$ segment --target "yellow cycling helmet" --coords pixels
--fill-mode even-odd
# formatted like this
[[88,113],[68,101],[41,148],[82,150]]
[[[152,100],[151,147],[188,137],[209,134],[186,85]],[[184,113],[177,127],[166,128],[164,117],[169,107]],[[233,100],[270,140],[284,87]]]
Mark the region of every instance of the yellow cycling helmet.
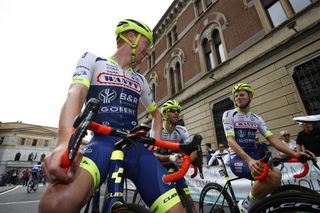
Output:
[[235,94],[235,92],[245,90],[252,94],[252,95],[254,94],[254,90],[249,84],[245,83],[238,83],[240,84],[236,84],[233,89],[232,92],[233,97]]
[[163,104],[161,108],[161,114],[162,114],[167,111],[167,110],[172,108],[181,109],[181,105],[175,100],[169,100]]
[[126,19],[124,20],[119,22],[115,31],[117,37],[122,33],[126,31],[133,30],[141,34],[147,38],[149,42],[149,45],[152,46],[153,44],[153,36],[152,32],[149,27],[145,24],[141,22],[131,19]]

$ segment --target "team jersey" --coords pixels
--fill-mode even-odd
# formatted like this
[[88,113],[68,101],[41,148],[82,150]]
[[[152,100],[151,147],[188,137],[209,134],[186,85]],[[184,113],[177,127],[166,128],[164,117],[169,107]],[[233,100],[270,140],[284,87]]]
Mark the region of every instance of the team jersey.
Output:
[[271,136],[272,134],[261,117],[251,112],[247,113],[240,112],[237,108],[232,110],[224,111],[223,118],[223,125],[226,137],[230,136],[234,136],[236,141],[242,149],[247,150],[254,150],[255,146],[255,138],[257,130],[265,137]]
[[[162,131],[161,138],[162,140],[173,141],[179,143],[181,142],[186,143],[190,143],[191,141],[190,136],[186,127],[180,125],[176,125],[175,130],[171,133],[169,133],[164,127]],[[176,152],[176,150],[169,150],[164,148],[160,148],[159,151],[160,154],[170,154],[174,152]]]
[[95,119],[96,122],[116,128],[128,130],[134,128],[137,124],[137,117],[139,100],[141,100],[142,104],[146,107],[147,111],[151,112],[155,110],[157,106],[152,97],[152,93],[146,79],[141,74],[134,72],[131,68],[127,70],[123,70],[116,62],[111,59],[105,59],[98,57],[91,53],[87,52],[80,59],[78,63],[72,79],[72,83],[79,83],[84,85],[89,89],[87,99],[94,98],[100,100],[101,105],[98,113]]

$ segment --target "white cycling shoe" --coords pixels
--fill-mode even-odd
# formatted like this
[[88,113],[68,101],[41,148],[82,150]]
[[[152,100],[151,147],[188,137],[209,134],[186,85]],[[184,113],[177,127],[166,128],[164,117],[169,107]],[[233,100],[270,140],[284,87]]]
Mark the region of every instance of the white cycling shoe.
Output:
[[248,211],[248,200],[246,199],[244,200],[240,200],[237,205],[239,209],[239,212],[242,213],[247,213]]

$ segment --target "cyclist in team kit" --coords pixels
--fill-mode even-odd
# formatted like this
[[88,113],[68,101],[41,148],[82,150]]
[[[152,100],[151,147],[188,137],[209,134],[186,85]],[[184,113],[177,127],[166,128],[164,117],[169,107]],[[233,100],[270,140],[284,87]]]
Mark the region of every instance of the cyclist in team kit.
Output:
[[[132,68],[141,63],[142,59],[150,54],[150,48],[153,44],[153,38],[152,31],[143,23],[128,18],[119,22],[116,28],[117,42],[117,49],[114,55],[106,59],[98,57],[88,52],[81,57],[72,78],[72,83],[69,89],[67,98],[62,108],[60,116],[57,147],[45,159],[43,163],[43,169],[49,184],[39,204],[39,212],[49,213],[54,212],[79,212],[99,186],[105,181],[109,159],[114,143],[120,138],[95,134],[88,145],[78,153],[74,161],[69,168],[61,168],[61,158],[67,147],[72,132],[74,119],[80,112],[86,100],[93,98],[99,99],[101,103],[100,110],[93,121],[126,131],[130,130],[138,124],[137,118],[139,99],[153,118],[151,136],[155,138],[160,138],[162,126],[162,118],[152,97],[152,93],[144,76],[135,72]],[[134,182],[146,204],[155,212],[180,212],[184,211],[179,199],[162,199],[176,196],[176,191],[171,185],[163,183],[162,178],[167,173],[157,158],[142,145],[134,145],[126,152],[125,159],[126,176]],[[168,201],[164,205],[164,200]]]
[[[292,157],[298,158],[302,155],[315,157],[312,152],[296,152],[290,149],[272,134],[261,117],[254,113],[250,112],[250,103],[253,98],[254,90],[251,86],[245,83],[240,83],[235,85],[232,91],[234,98],[236,109],[225,111],[223,115],[223,124],[228,143],[234,153],[231,154],[230,166],[233,173],[237,176],[246,178],[251,180],[255,180],[255,176],[261,174],[263,171],[263,167],[259,161],[260,157],[255,150],[255,139],[257,131],[258,131],[265,137],[268,142],[278,150]],[[247,198],[239,202],[238,205],[240,212],[245,212],[253,206],[255,202],[266,197],[270,193],[280,185],[281,177],[281,173],[279,169],[273,168],[265,179],[254,181],[252,188]]]
[[[161,108],[161,113],[163,117],[163,127],[161,137],[162,140],[171,141],[178,143],[190,143],[191,139],[187,128],[181,125],[178,125],[179,121],[179,116],[181,109],[181,105],[175,100],[169,100],[163,104]],[[168,172],[172,173],[178,170],[181,165],[184,157],[175,150],[172,150],[164,148],[160,148],[154,153],[157,157],[163,164]],[[190,195],[189,189],[184,178],[177,180],[176,182],[177,186],[183,189],[188,197],[190,203],[192,207],[193,212],[197,212],[193,201]],[[191,153],[190,157],[191,162],[194,162],[196,157],[196,151]]]

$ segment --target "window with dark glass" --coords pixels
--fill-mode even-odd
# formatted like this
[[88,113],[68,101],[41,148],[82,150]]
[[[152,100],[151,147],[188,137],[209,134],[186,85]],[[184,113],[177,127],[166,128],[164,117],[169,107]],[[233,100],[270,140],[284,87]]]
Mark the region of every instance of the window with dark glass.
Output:
[[152,92],[152,96],[155,101],[156,99],[156,87],[155,83],[153,83],[151,88]]
[[25,145],[26,138],[20,138],[20,142],[19,145]]
[[32,146],[36,146],[38,141],[37,139],[33,139],[32,142]]
[[174,72],[173,68],[171,68],[169,74],[170,72],[170,80],[171,86],[170,84],[171,90],[171,94],[175,94],[176,93],[175,82]]
[[173,40],[175,43],[178,39],[177,29],[175,25],[172,30],[173,36]]
[[167,35],[168,47],[171,47],[173,43],[172,38],[171,32],[170,31]]
[[4,140],[4,137],[0,137],[0,145],[3,144]]
[[294,80],[305,108],[308,115],[319,114],[320,114],[320,57],[316,58],[296,67],[295,67],[293,75]]
[[180,63],[177,63],[175,68],[176,68],[177,83],[177,89],[178,91],[182,90],[182,81],[181,76]]
[[45,140],[44,143],[44,147],[48,147],[49,145],[49,140]]
[[225,147],[228,147],[228,144],[225,135],[222,120],[223,113],[226,111],[234,108],[234,104],[232,100],[229,98],[227,98],[215,104],[214,105],[212,110],[214,121],[215,130],[218,144],[222,144],[221,143],[225,145]]
[[207,71],[211,71],[213,67],[212,54],[212,53],[209,43],[207,39],[204,39],[202,43],[202,45],[204,53],[206,65]]
[[196,0],[195,2],[195,6],[197,10],[198,15],[197,13],[197,15],[199,16],[203,13],[203,9],[201,0]]
[[21,156],[21,153],[19,152],[17,153],[16,154],[14,160],[17,161],[19,161]]

